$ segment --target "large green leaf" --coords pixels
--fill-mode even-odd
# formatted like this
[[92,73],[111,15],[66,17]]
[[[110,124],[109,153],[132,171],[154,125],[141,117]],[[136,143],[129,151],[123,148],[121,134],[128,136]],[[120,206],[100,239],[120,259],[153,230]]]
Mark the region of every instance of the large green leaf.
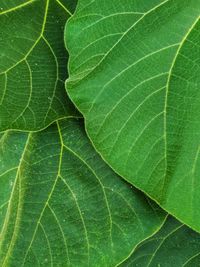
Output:
[[[199,155],[200,149],[200,6],[200,0],[176,0],[154,1],[149,0],[137,1],[111,1],[81,1],[74,16],[67,25],[66,32],[66,40],[70,55],[70,78],[67,84],[67,88],[71,98],[85,117],[87,131],[97,150],[113,169],[131,183],[145,192],[165,209],[196,230],[200,231],[200,212],[199,208],[200,200],[200,159]],[[122,33],[116,36],[116,32]]]
[[43,131],[35,133],[7,132],[1,137],[0,154],[1,162],[0,169],[1,173],[0,188],[0,225],[1,229],[0,242],[0,267],[62,266],[108,266],[113,267],[128,257],[136,245],[159,229],[164,219],[165,215],[159,207],[151,202],[141,193],[125,182],[109,168],[94,150],[84,132],[82,122],[76,119],[62,120]]
[[131,257],[119,266],[122,267],[153,267],[157,266],[164,267],[200,267],[200,235],[189,228],[180,223],[173,218],[169,217],[162,228],[159,231],[159,232],[145,241],[138,245]]
[[1,28],[0,35],[0,131],[8,129],[33,130],[37,130],[45,127],[56,119],[66,117],[75,114],[75,111],[67,97],[64,87],[64,82],[67,76],[67,55],[64,47],[63,34],[63,29],[66,21],[70,16],[68,9],[73,9],[76,1],[72,0],[63,1],[53,0],[32,0],[28,1],[14,0],[12,1],[0,0],[0,24]]

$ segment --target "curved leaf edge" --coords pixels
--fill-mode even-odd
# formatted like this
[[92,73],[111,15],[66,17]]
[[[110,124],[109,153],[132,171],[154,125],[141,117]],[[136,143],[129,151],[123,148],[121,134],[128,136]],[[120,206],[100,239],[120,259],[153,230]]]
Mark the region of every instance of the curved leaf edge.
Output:
[[[70,51],[67,44],[67,33],[68,23],[70,23],[70,21],[74,19],[74,15],[75,16],[82,10],[79,10],[79,0],[78,3],[74,12],[70,18],[67,21],[65,25],[64,32],[64,41],[65,47],[69,54],[69,58],[67,64],[68,71],[69,75],[65,82],[65,88],[68,96],[70,100],[78,111],[83,117],[84,121],[84,126],[85,132],[92,145],[95,150],[100,156],[103,161],[119,176],[134,187],[139,191],[146,195],[146,196],[157,204],[164,211],[168,214],[170,215],[183,224],[187,226],[191,229],[197,233],[200,233],[200,230],[197,229],[188,223],[184,222],[185,221],[180,218],[179,218],[170,211],[166,209],[166,208],[147,192],[136,185],[134,184],[122,174],[113,167],[105,158],[95,145],[87,129],[90,127],[86,126],[89,124],[83,110],[81,110],[79,106],[76,103],[76,101],[74,101],[70,91],[68,89],[68,82],[71,82],[70,67]],[[95,68],[90,71],[85,75],[87,76],[98,66],[100,65],[105,58],[109,52],[109,50],[105,57],[99,62]],[[169,216],[167,215],[166,219]],[[166,1],[162,2],[165,3]],[[79,81],[78,79],[77,82]]]
[[35,133],[43,131],[49,127],[53,124],[55,124],[57,122],[61,121],[65,119],[83,119],[83,118],[80,113],[80,115],[73,115],[60,117],[59,119],[56,119],[52,121],[48,124],[44,126],[44,127],[37,130],[31,130],[25,129],[21,130],[23,129],[13,128],[13,129],[11,128],[6,130],[0,131],[0,134],[3,134],[7,132],[16,132],[31,133]]
[[144,239],[135,246],[134,247],[128,256],[129,257],[124,258],[123,261],[119,262],[115,267],[120,267],[120,265],[126,262],[131,256],[140,245],[144,242],[158,233],[162,228],[165,224],[167,220],[168,216],[169,218],[169,213],[168,215],[167,213],[161,225],[149,236]]
[[[152,233],[148,235],[135,245],[130,251],[127,256],[126,256],[119,262],[114,266],[112,267],[118,267],[128,259],[129,259],[139,245],[159,232],[165,223],[168,217],[168,215],[167,213],[164,217],[163,215],[162,224],[161,222],[153,232],[152,230]],[[50,126],[56,123],[59,124],[59,122],[63,120],[67,121],[71,119],[77,119],[83,122],[83,127],[87,137],[94,149],[97,154],[100,155],[100,158],[102,158],[101,156],[96,150],[89,138],[87,133],[86,132],[85,125],[84,121],[85,122],[83,117],[69,116],[69,117],[62,119],[55,120],[54,122],[50,123],[49,127]],[[33,133],[41,132],[43,130],[35,131],[31,131],[13,130],[7,130],[3,133],[16,132],[26,133],[29,135]],[[139,190],[134,186],[128,182],[120,176],[118,177],[120,178],[137,190],[140,192],[142,191],[140,190]],[[29,142],[29,137],[28,135],[24,150],[23,155],[24,155],[26,148]],[[15,184],[13,187],[13,191],[11,194],[11,200],[13,197],[13,193],[15,189]],[[106,165],[107,165],[109,169],[111,167],[103,160]],[[117,174],[115,171],[113,172],[116,174]],[[2,239],[3,241],[3,237],[2,235]],[[112,167],[111,170],[113,170]],[[146,195],[145,193],[144,196]],[[1,235],[1,231],[0,233]],[[1,247],[1,243],[0,245]],[[45,128],[46,130],[46,127]]]
[[90,141],[90,142],[95,150],[100,156],[103,161],[119,176],[134,187],[139,191],[146,195],[149,199],[153,200],[160,208],[168,214],[170,215],[183,224],[184,224],[194,231],[198,233],[200,233],[200,230],[195,229],[195,228],[188,223],[184,222],[182,219],[178,218],[173,213],[168,210],[160,203],[144,190],[143,190],[136,185],[134,184],[121,174],[112,166],[110,164],[105,158],[98,150],[91,138],[89,133],[87,129],[88,127],[88,123],[86,118],[83,113],[72,98],[69,91],[67,90],[67,86],[68,78],[65,82],[65,87],[69,98],[74,105],[77,110],[82,114],[84,121],[84,129],[87,136]]

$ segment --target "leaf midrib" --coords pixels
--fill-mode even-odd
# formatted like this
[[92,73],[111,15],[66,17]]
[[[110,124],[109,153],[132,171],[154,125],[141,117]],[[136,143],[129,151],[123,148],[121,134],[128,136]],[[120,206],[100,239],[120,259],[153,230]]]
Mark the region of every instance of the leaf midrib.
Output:
[[12,248],[15,237],[16,239],[16,234],[18,231],[18,227],[17,226],[20,220],[19,219],[21,213],[20,209],[21,197],[20,199],[21,186],[20,173],[21,167],[24,161],[25,154],[32,134],[30,133],[29,133],[23,150],[22,155],[19,161],[19,165],[17,169],[16,175],[15,177],[13,186],[10,197],[8,207],[4,221],[3,228],[2,226],[1,236],[0,241],[1,239],[0,246],[0,251],[6,234],[6,229],[7,229],[10,216],[10,212],[12,207],[12,201],[15,190],[17,184],[18,178],[19,180],[19,196],[17,208],[17,212],[15,221],[14,225],[14,229],[12,235],[11,240],[8,247],[6,254],[2,263],[2,267],[4,266],[11,252],[10,252]]
[[[29,250],[30,250],[36,235],[39,226],[45,210],[48,207],[50,207],[49,203],[52,195],[54,191],[56,185],[59,179],[60,178],[67,186],[71,192],[73,196],[74,194],[69,187],[65,180],[62,176],[61,173],[61,169],[63,153],[64,149],[66,149],[81,161],[91,172],[97,179],[101,186],[104,196],[108,210],[108,215],[110,219],[110,229],[111,247],[112,250],[112,242],[113,244],[111,230],[112,232],[112,219],[111,212],[109,206],[107,197],[105,191],[105,189],[99,178],[95,172],[82,157],[78,155],[75,151],[71,150],[68,146],[65,145],[62,137],[62,133],[59,124],[58,120],[57,122],[57,126],[60,138],[61,148],[58,171],[55,181],[43,208],[36,225],[35,229],[33,233],[33,236],[27,249],[25,255],[23,263],[22,267],[23,266],[24,266]],[[79,213],[81,217],[81,222],[82,220],[85,231],[88,247],[88,254],[89,252],[89,240],[87,236],[87,229],[84,220],[80,211],[80,210],[79,211]],[[77,205],[78,209],[80,209],[79,205]],[[137,219],[139,220],[138,216],[136,215]],[[88,258],[88,264],[89,262],[89,256]],[[64,234],[63,237],[64,239]]]

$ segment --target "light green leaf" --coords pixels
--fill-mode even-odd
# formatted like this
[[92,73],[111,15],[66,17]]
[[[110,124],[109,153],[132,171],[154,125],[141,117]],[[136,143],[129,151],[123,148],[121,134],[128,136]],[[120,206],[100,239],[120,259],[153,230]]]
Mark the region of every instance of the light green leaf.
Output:
[[149,1],[139,0],[135,1],[135,0],[116,1],[114,6],[112,1],[102,2],[96,1],[78,1],[76,14],[67,26],[66,30],[70,36],[64,39],[66,40],[66,45],[70,50],[70,67],[69,71],[73,74],[73,78],[77,73],[77,76],[84,75],[92,70],[99,62],[116,42],[122,38],[128,28],[129,28],[141,18],[145,12],[161,2],[160,0],[153,0]]
[[[81,4],[66,28],[66,40],[70,54],[70,78],[67,84],[67,88],[71,98],[79,109],[83,113],[86,120],[86,129],[96,149],[114,170],[131,183],[145,192],[171,214],[198,231],[200,231],[200,214],[199,210],[200,198],[200,159],[199,155],[200,149],[200,22],[200,0],[182,1],[173,0],[157,1],[129,1],[125,2],[117,1],[91,1],[84,6],[84,1],[80,0]],[[117,31],[122,32],[121,36],[114,35]]]
[[122,267],[153,267],[157,266],[168,267],[198,267],[200,262],[200,235],[189,228],[180,223],[170,216],[158,233],[148,239],[140,244],[135,250],[129,259],[119,266]]
[[136,245],[159,229],[165,217],[165,213],[156,205],[152,203],[143,195],[116,175],[104,162],[92,147],[83,129],[82,121],[75,119],[67,119],[59,122],[41,132],[33,133],[9,132],[1,137],[1,145],[0,156],[1,160],[0,201],[0,207],[4,205],[0,220],[1,225],[0,246],[0,267],[7,267],[66,266],[108,266],[112,267],[118,264],[128,257]]
[[63,35],[63,31],[66,20],[70,17],[71,12],[68,9],[68,5],[71,9],[76,1],[70,0],[63,3],[58,0],[32,0],[28,1],[14,0],[12,1],[0,0],[0,23],[1,27],[0,36],[0,131],[8,129],[33,130],[37,130],[45,127],[57,119],[70,116],[76,113],[66,95],[64,87],[64,82],[67,76],[67,55],[64,46]]

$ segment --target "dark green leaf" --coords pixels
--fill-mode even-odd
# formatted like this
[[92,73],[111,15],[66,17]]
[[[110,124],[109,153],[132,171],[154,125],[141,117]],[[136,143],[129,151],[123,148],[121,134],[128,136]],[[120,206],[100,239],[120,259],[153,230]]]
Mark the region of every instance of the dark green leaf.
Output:
[[141,193],[125,182],[112,171],[102,160],[92,147],[83,129],[82,121],[72,119],[59,122],[45,130],[35,133],[7,132],[1,137],[0,162],[1,177],[0,184],[0,225],[1,229],[0,240],[0,267],[15,267],[58,266],[62,267],[75,266],[105,266],[113,267],[128,257],[136,245],[159,229],[164,219],[165,215],[158,206],[152,203]]
[[64,1],[63,3],[58,0],[32,0],[28,1],[14,0],[12,1],[0,0],[0,23],[1,27],[0,36],[0,131],[8,129],[33,130],[37,130],[45,127],[58,118],[68,117],[76,113],[66,95],[64,87],[64,82],[67,76],[67,55],[64,46],[63,35],[63,31],[66,20],[70,17],[70,11],[68,11],[68,4],[72,9],[76,1],[72,0]]

